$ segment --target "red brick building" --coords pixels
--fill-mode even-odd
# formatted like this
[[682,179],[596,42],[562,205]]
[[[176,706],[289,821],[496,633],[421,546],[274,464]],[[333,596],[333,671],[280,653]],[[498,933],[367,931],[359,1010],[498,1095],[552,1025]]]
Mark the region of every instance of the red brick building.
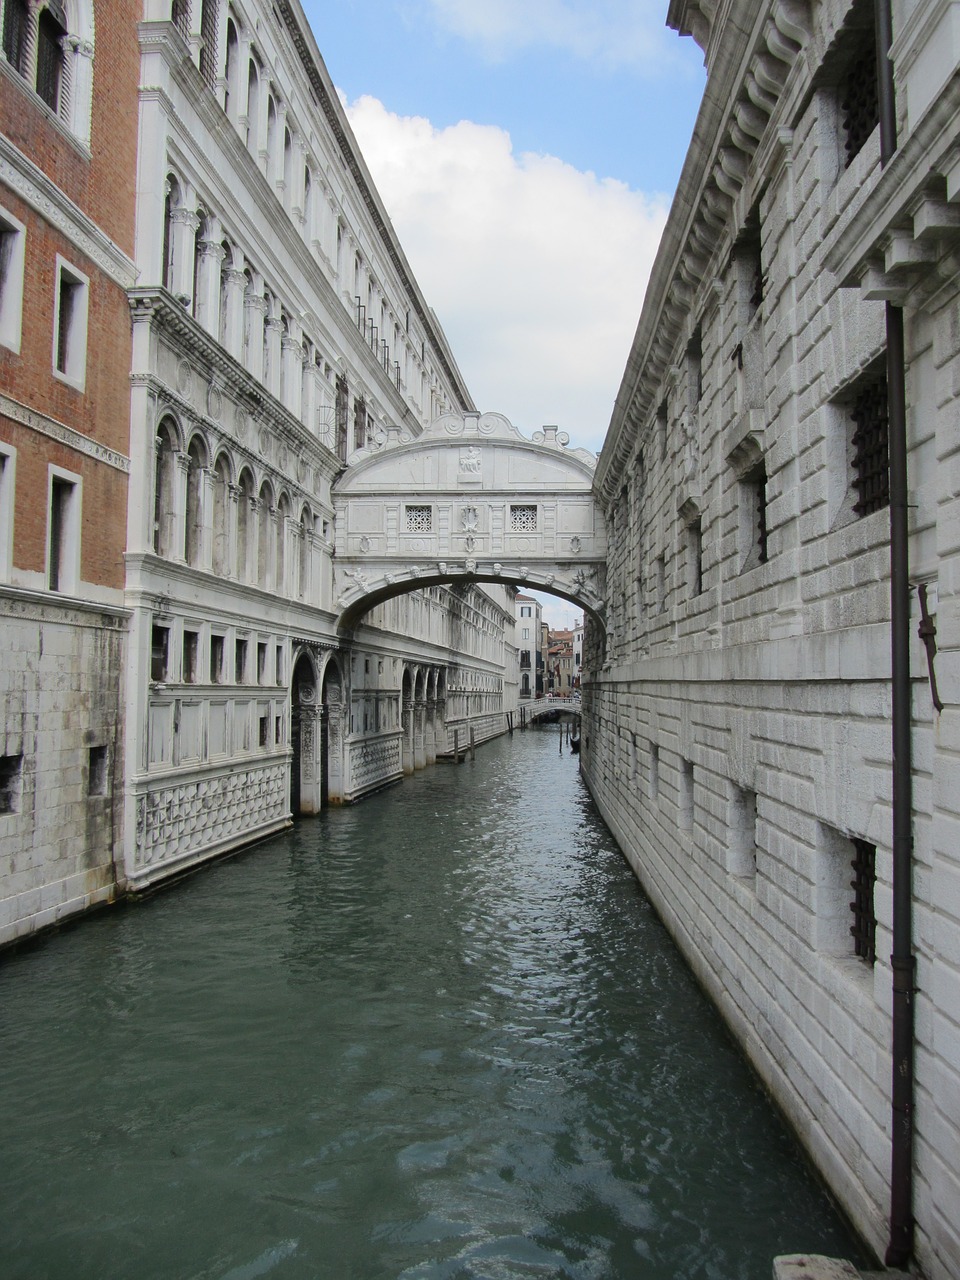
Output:
[[142,6],[134,1],[0,0],[0,640],[0,944],[110,895],[114,889],[112,848],[119,834],[121,792],[119,734],[126,615],[123,608],[124,554],[129,461],[130,318],[126,290],[132,286],[139,57],[136,29]]

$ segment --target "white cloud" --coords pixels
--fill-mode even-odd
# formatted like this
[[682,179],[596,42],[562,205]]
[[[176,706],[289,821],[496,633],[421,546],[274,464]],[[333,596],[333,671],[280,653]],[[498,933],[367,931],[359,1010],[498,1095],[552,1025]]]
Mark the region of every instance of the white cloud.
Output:
[[481,0],[427,0],[435,19],[442,28],[478,46],[488,58],[498,61],[529,47],[542,46],[562,49],[587,62],[597,62],[610,67],[647,66],[663,52],[666,42],[664,35],[665,7],[661,0]]
[[436,312],[479,409],[502,412],[527,434],[546,423],[570,432],[572,444],[599,451],[638,318],[644,290],[666,215],[666,199],[647,197],[616,181],[581,172],[551,156],[513,154],[509,134],[498,128],[465,122],[437,130],[426,119],[398,117],[372,97],[363,97],[347,109],[351,124],[426,298]]

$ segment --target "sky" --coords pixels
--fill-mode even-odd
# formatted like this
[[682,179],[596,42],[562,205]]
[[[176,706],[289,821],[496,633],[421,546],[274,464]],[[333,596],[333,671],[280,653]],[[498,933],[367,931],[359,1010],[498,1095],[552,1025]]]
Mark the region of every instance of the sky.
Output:
[[[426,299],[440,321],[478,410],[503,413],[526,435],[549,423],[569,433],[571,446],[600,451],[641,309],[643,294],[693,127],[704,85],[702,53],[691,41],[665,28],[667,0],[301,0],[323,56],[381,196]],[[553,626],[568,625],[579,610],[562,602],[549,614]]]

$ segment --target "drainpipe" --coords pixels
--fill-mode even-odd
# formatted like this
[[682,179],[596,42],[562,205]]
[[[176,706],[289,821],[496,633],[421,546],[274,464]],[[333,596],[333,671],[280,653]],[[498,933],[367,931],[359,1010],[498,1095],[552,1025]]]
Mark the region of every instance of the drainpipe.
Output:
[[[886,302],[890,515],[893,800],[892,955],[892,1125],[889,1241],[885,1257],[887,1267],[905,1268],[913,1252],[913,1131],[914,959],[912,947],[912,780],[911,699],[909,656],[910,606],[904,332],[902,308]],[[892,36],[891,0],[876,0],[875,12],[877,43],[881,162],[885,167],[897,149],[896,120],[893,75],[889,52]]]

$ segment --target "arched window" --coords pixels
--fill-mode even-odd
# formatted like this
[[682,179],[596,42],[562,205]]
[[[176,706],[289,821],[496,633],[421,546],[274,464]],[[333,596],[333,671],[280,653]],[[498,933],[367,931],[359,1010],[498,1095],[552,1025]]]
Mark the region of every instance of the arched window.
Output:
[[248,71],[248,99],[247,118],[248,122],[246,142],[249,150],[256,156],[258,151],[259,143],[259,112],[260,90],[260,77],[258,64],[255,58],[251,56]]
[[293,151],[291,134],[289,128],[284,129],[283,178],[284,187],[283,200],[284,204],[287,209],[291,208],[292,196],[293,170]]
[[272,178],[271,170],[274,158],[277,153],[277,137],[278,119],[276,105],[273,94],[269,93],[267,101],[267,113],[266,162],[268,178]]
[[226,83],[224,108],[229,119],[235,123],[237,119],[237,100],[239,92],[239,42],[236,25],[231,17],[227,21],[226,40],[225,79]]
[[315,215],[314,204],[313,185],[309,166],[305,164],[304,173],[304,195],[303,200],[304,234],[308,244],[314,237],[314,219]]
[[188,451],[185,540],[185,555],[187,563],[195,567],[199,565],[201,556],[203,525],[203,514],[202,491],[203,470],[206,463],[206,451],[202,442],[197,436],[191,440]]
[[154,488],[153,548],[156,553],[163,556],[170,556],[173,551],[173,535],[176,517],[175,504],[175,458],[178,442],[176,426],[171,419],[163,419],[157,429]]
[[243,324],[242,335],[242,358],[245,365],[248,369],[251,352],[251,344],[253,331],[252,322],[253,308],[246,305],[246,299],[254,297],[254,283],[251,269],[247,266],[244,270],[245,285],[244,290]]

